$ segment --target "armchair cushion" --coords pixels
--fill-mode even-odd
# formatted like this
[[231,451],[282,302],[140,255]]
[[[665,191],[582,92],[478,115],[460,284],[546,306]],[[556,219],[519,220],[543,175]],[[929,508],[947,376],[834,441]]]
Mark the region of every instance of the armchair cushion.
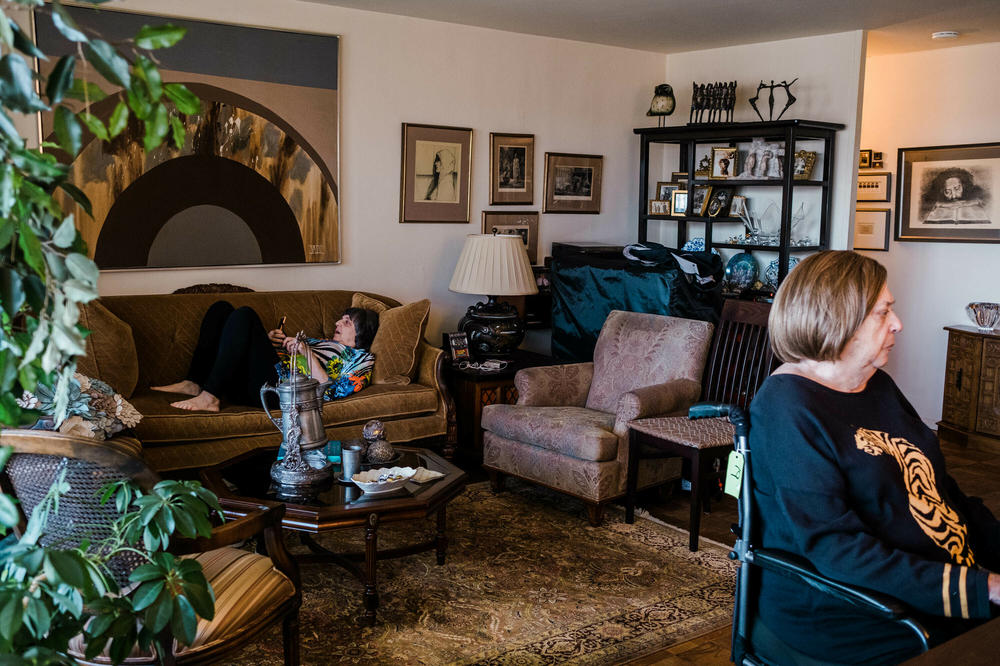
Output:
[[686,378],[700,383],[702,373],[709,349],[713,328],[712,323],[660,315],[615,311],[611,311],[603,327],[594,350],[594,375],[585,407],[604,412],[613,412],[617,409],[620,396],[637,388],[659,384],[678,378]]
[[534,367],[520,370],[515,376],[515,386],[518,391],[517,405],[538,406],[568,406],[581,407],[585,406],[593,375],[593,362]]
[[496,404],[483,408],[482,426],[485,430],[507,439],[523,442],[581,460],[606,461],[614,459],[618,451],[619,438],[613,431],[615,415],[579,407],[532,407]]

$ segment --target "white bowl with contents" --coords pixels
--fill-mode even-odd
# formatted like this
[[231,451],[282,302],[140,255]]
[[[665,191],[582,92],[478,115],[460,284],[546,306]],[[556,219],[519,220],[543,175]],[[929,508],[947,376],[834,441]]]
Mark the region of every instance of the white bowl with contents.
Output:
[[409,467],[393,467],[373,469],[358,473],[352,476],[351,480],[367,494],[377,494],[390,492],[401,487],[414,476],[416,470]]

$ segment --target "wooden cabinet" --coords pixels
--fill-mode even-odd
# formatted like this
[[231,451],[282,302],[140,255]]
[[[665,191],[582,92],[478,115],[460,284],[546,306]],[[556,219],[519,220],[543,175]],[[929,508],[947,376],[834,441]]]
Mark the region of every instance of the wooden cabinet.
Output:
[[[707,250],[722,248],[756,253],[763,252],[778,253],[778,284],[785,278],[790,254],[829,248],[830,211],[836,131],[845,128],[842,124],[803,120],[777,121],[639,128],[633,131],[640,137],[640,157],[638,241],[646,242],[651,224],[668,226],[664,233],[675,233],[676,247],[680,247],[693,236],[703,236]],[[756,213],[763,218],[768,203],[776,207],[781,230],[767,243],[745,235],[743,221],[738,217],[716,216],[688,210],[683,215],[651,213],[648,202],[656,198],[658,182],[671,180],[672,169],[686,174],[681,184],[688,193],[689,203],[695,187],[724,188],[756,201]],[[737,150],[736,174],[755,141],[766,142],[781,154],[781,173],[773,177],[745,178],[711,178],[696,171],[701,157],[713,147],[729,147]],[[817,162],[808,178],[794,176],[798,151],[810,153]],[[793,226],[802,222],[810,230],[799,239],[794,238]],[[808,207],[801,220],[795,220],[796,211],[803,210]],[[671,153],[653,149],[672,146]]]
[[985,450],[1000,452],[1000,332],[983,332],[972,326],[952,326],[944,328],[949,332],[943,396],[942,419],[938,424],[939,436],[941,440]]

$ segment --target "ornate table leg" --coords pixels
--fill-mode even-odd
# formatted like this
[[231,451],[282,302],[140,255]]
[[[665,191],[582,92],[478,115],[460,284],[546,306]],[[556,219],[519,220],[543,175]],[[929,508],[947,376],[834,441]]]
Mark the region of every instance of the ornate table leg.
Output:
[[377,610],[379,601],[376,584],[377,540],[378,514],[373,513],[368,516],[368,520],[365,531],[365,546],[364,595],[363,599],[365,610],[362,622],[366,625],[371,626],[375,624]]
[[448,540],[446,533],[446,506],[442,506],[437,513],[436,557],[437,565],[444,565]]

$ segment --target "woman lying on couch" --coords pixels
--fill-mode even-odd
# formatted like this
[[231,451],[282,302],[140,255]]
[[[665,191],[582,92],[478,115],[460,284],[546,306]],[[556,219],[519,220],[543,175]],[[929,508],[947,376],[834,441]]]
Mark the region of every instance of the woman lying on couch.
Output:
[[234,404],[253,405],[258,404],[261,385],[288,378],[293,356],[301,373],[330,384],[323,395],[327,401],[359,391],[369,384],[375,356],[368,351],[378,327],[378,313],[368,309],[348,308],[336,324],[333,339],[307,338],[298,351],[295,337],[286,336],[280,328],[267,332],[255,311],[248,307],[235,308],[224,300],[211,305],[202,320],[198,340],[186,378],[174,384],[150,387],[154,390],[194,396],[171,404],[180,409],[195,411],[219,411],[220,399]]

